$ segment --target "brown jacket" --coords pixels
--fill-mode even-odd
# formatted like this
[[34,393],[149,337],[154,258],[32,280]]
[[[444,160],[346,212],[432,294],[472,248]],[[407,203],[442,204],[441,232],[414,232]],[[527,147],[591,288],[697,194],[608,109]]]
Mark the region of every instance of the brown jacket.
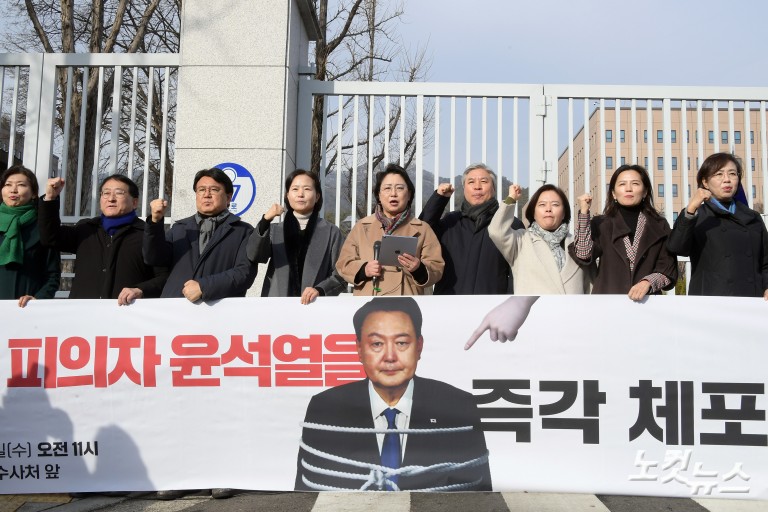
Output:
[[[444,267],[440,244],[429,224],[413,217],[410,221],[400,226],[393,234],[399,236],[414,236],[418,238],[417,255],[426,267],[428,274],[427,282],[421,285],[416,283],[412,275],[406,270],[391,266],[383,266],[384,271],[378,286],[382,290],[375,295],[423,295],[425,288],[434,284],[441,279]],[[383,230],[375,215],[370,215],[357,222],[348,236],[341,250],[336,266],[339,273],[345,280],[354,285],[354,295],[373,296],[373,285],[370,279],[360,282],[355,282],[356,275],[367,262],[373,260],[373,243],[382,239]]]
[[652,217],[646,214],[646,222],[643,234],[638,246],[634,270],[630,272],[629,261],[623,239],[630,231],[620,214],[609,216],[600,215],[591,219],[591,228],[594,245],[592,261],[584,262],[576,257],[574,243],[570,244],[569,249],[572,257],[583,265],[591,264],[599,257],[599,263],[592,290],[593,294],[627,294],[631,287],[647,276],[653,273],[660,273],[668,277],[671,282],[665,289],[671,289],[675,285],[678,274],[676,257],[670,253],[666,246],[671,230],[666,220],[662,217]]

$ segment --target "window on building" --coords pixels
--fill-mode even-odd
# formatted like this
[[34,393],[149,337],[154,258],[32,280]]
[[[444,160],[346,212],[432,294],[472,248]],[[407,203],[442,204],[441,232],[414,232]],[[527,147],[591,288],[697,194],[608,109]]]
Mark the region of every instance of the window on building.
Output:
[[742,140],[741,139],[741,131],[735,131],[734,134],[734,143],[737,144],[741,144]]
[[756,162],[755,158],[751,158],[751,171],[754,172],[756,168]]
[[647,171],[648,169],[648,157],[644,157],[644,167],[645,167]]
[[672,170],[677,170],[678,168],[678,166],[677,157],[672,157]]
[[753,199],[756,198],[756,185],[752,185],[752,197]]
[[686,143],[690,143],[689,134],[689,130],[686,130]]
[[691,185],[689,184],[687,188],[687,194],[690,199],[691,193]]
[[671,141],[672,143],[676,143],[677,141],[677,137],[676,130],[671,130]]
[[613,140],[613,134],[612,130],[605,130],[605,138],[606,142],[611,143]]
[[644,130],[644,138],[643,142],[646,143],[648,142],[648,135],[647,130]]
[[698,130],[696,130],[695,133],[695,142],[698,143],[699,141],[698,134]]
[[621,157],[620,162],[621,160],[621,164],[619,165],[623,165],[622,166],[626,164],[626,159],[625,157]]
[[708,142],[712,144],[714,143],[714,133],[711,129],[709,132],[708,130]]
[[699,169],[700,167],[700,160],[698,156],[696,159],[696,169]]
[[623,130],[620,130],[620,142],[623,143],[625,142],[625,130],[621,129]]
[[678,186],[677,184],[673,184],[672,186],[672,190],[673,196],[674,198],[678,197]]
[[673,222],[677,221],[678,215],[679,215],[678,212],[673,212]]
[[726,131],[721,131],[721,143],[726,144],[728,143],[728,132]]
[[658,184],[658,197],[664,197],[664,184]]
[[690,157],[687,157],[686,166],[687,166],[687,170],[690,170]]
[[613,157],[611,156],[607,156],[606,159],[606,168],[609,169],[613,169]]
[[657,143],[662,143],[663,141],[663,130],[657,130]]
[[664,162],[663,157],[657,157],[657,169],[659,170],[663,170],[664,168]]
[[754,144],[754,131],[750,131],[750,144]]

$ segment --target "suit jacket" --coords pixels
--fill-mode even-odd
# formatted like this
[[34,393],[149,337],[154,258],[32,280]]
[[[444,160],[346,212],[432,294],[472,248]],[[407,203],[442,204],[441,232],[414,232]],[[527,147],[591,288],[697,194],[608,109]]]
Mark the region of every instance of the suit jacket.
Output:
[[[339,255],[342,239],[340,229],[318,217],[305,257],[300,286],[301,291],[308,287],[321,288],[325,296],[335,296],[346,290],[347,282],[336,272],[335,265]],[[289,292],[290,268],[284,234],[284,223],[272,223],[269,227],[269,231],[262,236],[256,227],[250,237],[247,248],[248,259],[255,263],[265,263],[270,260],[262,291],[262,296],[279,297],[287,297]]]
[[[488,228],[490,237],[507,261],[511,265],[516,295],[538,295],[583,294],[589,293],[590,283],[589,269],[583,268],[566,251],[564,267],[559,270],[553,253],[545,241],[524,229],[510,229],[511,221],[514,216],[514,206],[501,203]],[[570,236],[564,241],[567,248]]]
[[[414,380],[412,412],[409,429],[447,428],[472,425],[472,431],[429,434],[409,434],[401,467],[412,465],[426,466],[447,462],[462,462],[483,456],[487,453],[484,435],[480,428],[479,414],[473,395],[443,382],[416,376]],[[374,428],[367,379],[325,390],[312,398],[306,412],[305,422],[344,427]],[[380,464],[380,454],[375,433],[359,433],[332,432],[303,428],[302,439],[305,444],[323,452],[367,463]],[[304,483],[302,477],[321,485],[357,491],[365,481],[336,476],[321,475],[303,468],[302,460],[316,467],[368,476],[370,470],[328,460],[311,454],[300,447],[297,460],[295,490],[315,490]],[[477,484],[464,490],[492,490],[489,465],[486,460],[482,465],[446,472],[426,472],[419,475],[399,477],[398,486],[403,490],[425,489],[481,480]]]
[[169,231],[165,233],[163,223],[154,223],[149,216],[144,236],[143,249],[144,260],[147,264],[171,267],[171,272],[161,294],[161,298],[181,298],[184,284],[187,280],[197,280],[203,293],[202,300],[214,300],[230,297],[244,297],[256,276],[256,266],[251,264],[246,255],[246,246],[253,227],[242,221],[236,215],[229,215],[214,231],[202,254],[199,250],[199,239],[200,231],[194,216],[182,219],[174,223]]

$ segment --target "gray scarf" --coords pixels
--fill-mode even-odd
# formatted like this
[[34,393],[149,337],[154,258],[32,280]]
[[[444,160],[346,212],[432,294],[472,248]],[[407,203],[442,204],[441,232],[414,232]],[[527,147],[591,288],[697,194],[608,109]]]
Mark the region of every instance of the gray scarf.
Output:
[[552,252],[559,270],[563,269],[565,262],[565,251],[561,244],[568,234],[568,224],[566,223],[561,224],[555,231],[548,231],[543,229],[534,221],[529,228],[529,232],[545,241]]
[[216,216],[205,216],[198,213],[195,214],[195,219],[199,228],[199,251],[201,255],[211,238],[213,233],[218,225],[219,225],[230,215],[229,211],[225,210]]

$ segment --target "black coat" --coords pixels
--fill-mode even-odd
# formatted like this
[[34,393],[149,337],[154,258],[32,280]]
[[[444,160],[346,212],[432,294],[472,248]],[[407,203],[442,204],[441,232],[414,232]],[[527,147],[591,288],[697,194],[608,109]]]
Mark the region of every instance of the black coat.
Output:
[[[479,411],[471,394],[443,382],[415,376],[409,429],[433,429],[472,426],[472,430],[466,431],[408,435],[401,467],[412,465],[426,466],[447,462],[462,462],[482,457],[487,451],[484,434],[480,428]],[[344,427],[374,428],[367,379],[328,389],[314,396],[307,407],[305,422]],[[378,465],[382,462],[375,434],[335,432],[304,428],[301,441],[314,449],[346,458]],[[479,490],[490,491],[492,486],[488,461],[479,465],[446,472],[426,472],[422,474],[399,478],[398,486],[403,490],[422,489],[478,481],[476,485],[465,490]],[[302,460],[314,466],[339,471],[368,475],[370,470],[324,459],[300,448],[297,460],[296,490],[311,490],[302,477],[318,484],[349,489],[360,489],[364,481],[335,476],[327,476],[305,469]]]
[[[10,263],[0,266],[0,300],[17,299],[25,295],[30,295],[38,299],[46,299],[54,297],[60,283],[60,255],[57,250],[45,247],[40,242],[38,225],[34,222],[22,227],[21,234],[24,247],[24,258],[22,264]],[[0,244],[4,238],[4,233],[0,233]]]
[[768,233],[760,215],[737,200],[735,216],[706,201],[698,210],[697,215],[690,219],[686,217],[684,209],[679,215],[668,242],[670,252],[683,256],[691,256],[692,274],[688,294],[693,295],[761,297],[768,286]]
[[[450,199],[434,192],[425,206],[419,218],[428,223],[440,241],[445,267],[442,279],[435,285],[434,294],[439,295],[507,294],[512,293],[512,280],[510,267],[489,237],[487,228],[493,215],[492,211],[478,223],[465,216],[459,211],[454,211],[442,216],[444,210]],[[509,229],[524,229],[522,222],[516,218]]]
[[659,273],[667,276],[671,282],[665,289],[673,288],[678,277],[677,259],[665,246],[670,233],[670,228],[665,218],[645,214],[646,222],[637,250],[634,268],[631,272],[624,240],[630,231],[619,211],[610,216],[600,215],[591,219],[591,230],[593,242],[593,253],[591,261],[585,262],[576,258],[574,242],[569,245],[570,254],[576,262],[584,266],[590,266],[599,258],[599,263],[593,282],[592,294],[627,294],[632,287],[650,274]]
[[112,237],[102,228],[100,216],[81,220],[74,226],[62,226],[59,216],[60,200],[51,201],[40,201],[38,213],[38,223],[40,231],[40,238],[44,245],[55,248],[62,252],[67,252],[76,254],[75,272],[69,297],[75,299],[116,299],[123,288],[140,288],[145,298],[158,298],[168,275],[167,268],[155,267],[144,264],[142,253],[142,246],[145,223],[137,218],[129,225],[122,227]]
[[248,240],[252,231],[252,227],[234,215],[229,215],[214,231],[202,254],[199,250],[199,237],[200,231],[194,216],[178,220],[166,233],[162,223],[154,223],[148,217],[144,240],[144,258],[147,264],[164,265],[171,268],[170,275],[161,294],[161,298],[181,298],[184,285],[188,280],[197,280],[203,293],[202,300],[214,300],[230,297],[243,297],[252,284],[256,276],[257,267],[248,260],[246,250]]

